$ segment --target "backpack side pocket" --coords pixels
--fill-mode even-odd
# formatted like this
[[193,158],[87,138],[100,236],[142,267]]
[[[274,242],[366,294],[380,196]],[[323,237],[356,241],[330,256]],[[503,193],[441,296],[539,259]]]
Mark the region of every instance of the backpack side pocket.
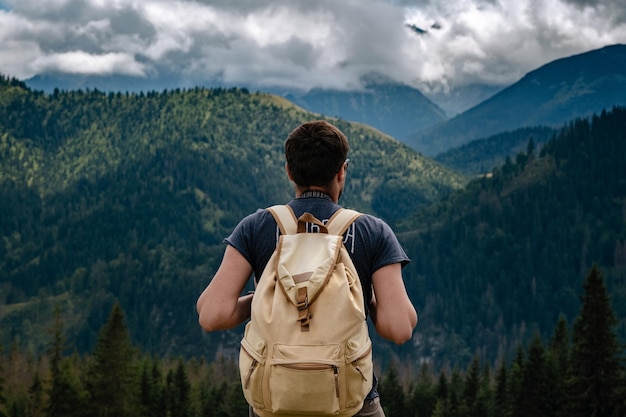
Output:
[[357,339],[348,340],[346,347],[346,407],[353,407],[361,403],[372,388],[373,378],[372,343],[367,333],[361,333]]
[[239,361],[239,367],[242,386],[244,395],[248,403],[255,407],[264,408],[263,378],[264,368],[267,353],[266,342],[251,329],[248,322],[245,330],[244,337],[241,342]]

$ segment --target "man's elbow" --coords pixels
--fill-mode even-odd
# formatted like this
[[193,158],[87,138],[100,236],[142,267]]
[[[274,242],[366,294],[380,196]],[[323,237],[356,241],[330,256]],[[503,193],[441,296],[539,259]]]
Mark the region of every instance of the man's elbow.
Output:
[[398,345],[404,344],[412,338],[412,328],[408,327],[404,329],[396,329],[392,331],[386,331],[383,329],[377,329],[377,331],[381,337],[394,343]]
[[212,324],[210,320],[206,319],[201,313],[199,316],[199,324],[202,329],[208,332],[213,331],[214,329]]
[[412,338],[413,332],[418,320],[416,313],[410,315],[404,321],[394,320],[385,325],[382,323],[377,323],[377,331],[382,337],[399,345],[406,343]]
[[199,317],[198,321],[202,329],[208,332],[216,331],[217,330],[221,330],[221,327],[216,319],[216,316],[203,309],[204,310],[199,310]]

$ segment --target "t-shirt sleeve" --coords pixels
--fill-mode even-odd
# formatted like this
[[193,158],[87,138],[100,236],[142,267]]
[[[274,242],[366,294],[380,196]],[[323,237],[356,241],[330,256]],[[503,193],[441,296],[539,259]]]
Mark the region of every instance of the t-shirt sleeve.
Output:
[[253,225],[252,219],[255,215],[254,213],[247,216],[240,221],[230,235],[224,239],[224,242],[232,246],[239,251],[250,264],[252,264],[251,251],[251,243],[248,238],[251,236],[251,229]]
[[259,277],[272,252],[275,247],[276,241],[276,224],[271,215],[267,210],[259,209],[257,211],[243,218],[228,237],[224,239],[224,242],[232,246],[239,251],[242,255],[252,266],[256,276]]
[[400,263],[403,267],[410,262],[410,260],[392,229],[387,223],[375,217],[366,215],[363,220],[367,223],[368,234],[371,244],[370,248],[371,252],[367,255],[371,257],[370,266],[372,273],[385,266],[397,263]]

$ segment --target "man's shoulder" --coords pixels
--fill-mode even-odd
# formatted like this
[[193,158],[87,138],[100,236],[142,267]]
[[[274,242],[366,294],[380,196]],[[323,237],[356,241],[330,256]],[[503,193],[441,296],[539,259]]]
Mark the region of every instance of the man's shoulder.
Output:
[[245,228],[256,228],[261,227],[269,222],[273,222],[273,217],[267,208],[258,208],[257,210],[251,213],[246,216],[240,221],[239,225]]
[[366,213],[360,213],[360,216],[356,219],[355,223],[364,227],[373,228],[389,228],[388,224],[382,219],[373,215]]

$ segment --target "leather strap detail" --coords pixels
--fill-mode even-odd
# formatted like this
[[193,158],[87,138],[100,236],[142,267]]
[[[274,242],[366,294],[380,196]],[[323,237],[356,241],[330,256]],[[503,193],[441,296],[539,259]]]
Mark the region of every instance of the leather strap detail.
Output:
[[313,273],[314,272],[303,272],[305,273],[296,274],[292,276],[292,278],[296,284],[304,282],[309,280]]
[[298,320],[301,326],[301,331],[308,331],[311,315],[309,311],[309,307],[307,291],[307,287],[300,287],[297,291],[297,306],[299,314]]

